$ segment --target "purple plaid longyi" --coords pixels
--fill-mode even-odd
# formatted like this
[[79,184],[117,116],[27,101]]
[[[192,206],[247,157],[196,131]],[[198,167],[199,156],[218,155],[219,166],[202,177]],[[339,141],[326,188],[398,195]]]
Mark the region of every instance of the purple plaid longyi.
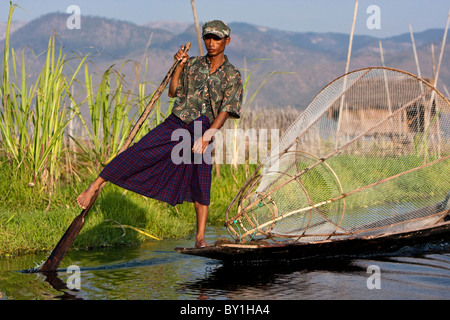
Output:
[[172,113],[165,121],[146,134],[142,139],[114,158],[102,171],[100,175],[103,179],[123,188],[154,199],[166,202],[173,206],[183,202],[198,202],[204,205],[209,205],[210,201],[211,175],[212,165],[205,163],[203,159],[201,164],[196,164],[192,155],[192,162],[176,164],[171,159],[172,148],[182,141],[172,141],[172,132],[177,129],[187,129],[191,137],[191,147],[193,146],[194,136],[194,121],[202,121],[202,134],[209,128],[210,124],[209,120],[206,116],[202,116],[196,120],[186,124]]

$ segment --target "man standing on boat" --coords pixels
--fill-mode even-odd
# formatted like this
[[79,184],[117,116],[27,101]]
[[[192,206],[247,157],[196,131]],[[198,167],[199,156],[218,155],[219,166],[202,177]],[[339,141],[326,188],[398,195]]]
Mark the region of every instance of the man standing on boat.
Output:
[[[175,55],[175,60],[182,59],[171,80],[169,87],[169,97],[175,97],[172,113],[164,122],[153,129],[138,142],[114,158],[103,170],[98,177],[77,199],[79,206],[84,209],[88,206],[103,182],[108,181],[119,186],[145,196],[169,203],[174,206],[185,201],[194,203],[197,219],[197,231],[195,247],[200,248],[208,245],[204,238],[210,200],[211,176],[212,164],[202,158],[201,163],[194,161],[173,162],[172,149],[181,142],[173,139],[173,131],[181,129],[190,133],[192,146],[191,159],[197,154],[204,154],[214,135],[223,125],[229,117],[240,118],[243,88],[240,73],[228,60],[224,52],[226,47],[230,42],[230,27],[218,19],[203,24],[202,33],[207,55],[189,58],[181,49]],[[194,127],[201,126],[202,136],[194,139]]]

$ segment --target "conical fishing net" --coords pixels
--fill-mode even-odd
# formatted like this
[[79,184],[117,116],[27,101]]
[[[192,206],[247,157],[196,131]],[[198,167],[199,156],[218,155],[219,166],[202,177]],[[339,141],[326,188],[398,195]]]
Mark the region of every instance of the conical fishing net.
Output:
[[428,227],[442,221],[449,212],[450,170],[450,102],[428,82],[413,75],[399,70],[376,67],[372,67],[351,72],[336,79],[320,91],[308,107],[291,125],[272,149],[270,154],[246,182],[229,206],[226,217],[226,225],[230,234],[241,243],[260,238],[289,238],[293,241],[318,241],[376,235]]

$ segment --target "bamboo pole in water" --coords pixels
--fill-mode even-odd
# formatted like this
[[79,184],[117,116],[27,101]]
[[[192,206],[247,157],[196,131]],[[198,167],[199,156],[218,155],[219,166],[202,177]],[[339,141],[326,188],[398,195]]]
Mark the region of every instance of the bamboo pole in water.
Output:
[[[354,34],[355,25],[357,14],[358,4],[358,0],[356,0],[354,10],[352,25],[350,36],[346,66],[345,70],[345,74],[347,74],[348,73],[351,55],[353,38]],[[337,147],[339,139],[339,133],[341,126],[342,117],[345,95],[343,95],[341,99],[340,107],[339,112],[337,128],[336,143],[336,147]],[[344,80],[343,91],[344,91],[346,87],[347,77],[345,77]]]
[[197,14],[195,3],[195,0],[191,0],[191,4],[194,20],[197,37],[198,44],[199,50],[200,55],[202,56],[204,55],[203,50],[203,48],[201,38],[200,29]]
[[417,74],[420,79],[421,77],[421,71],[419,62],[416,48],[415,41],[413,33],[411,24],[409,24],[410,35],[412,44],[415,61],[417,69]]
[[[419,78],[422,78],[420,66],[416,48],[415,41],[413,33],[411,24],[409,24],[410,33],[414,56],[417,70],[417,74]],[[420,127],[420,116],[419,118],[420,111],[420,107],[419,103],[416,107],[416,121],[415,119],[417,131]],[[423,83],[420,83],[421,93],[423,93]],[[425,105],[425,101],[421,104]]]
[[[449,11],[444,32],[439,59],[437,67],[434,81],[433,85],[436,89],[437,86],[440,70],[444,51],[448,29],[450,21],[450,9]],[[429,104],[428,110],[425,110],[425,128],[427,128],[431,121],[430,122],[431,116],[431,112],[433,105],[433,104],[435,97],[435,91],[433,91],[431,97]],[[437,119],[437,124],[438,146],[438,154],[440,157],[441,149],[441,141],[440,126],[439,119]],[[436,110],[436,115],[438,115],[439,111],[440,110]],[[425,155],[427,154],[425,151]]]
[[[391,116],[392,112],[392,105],[391,101],[390,96],[389,86],[386,74],[386,70],[383,70],[384,80],[387,98],[388,102],[388,107],[389,113]],[[379,45],[381,62],[383,67],[385,67],[384,56],[383,52],[382,43],[383,42],[379,41]],[[392,118],[390,122],[391,124],[391,129],[393,133],[395,130],[394,125],[394,121]]]

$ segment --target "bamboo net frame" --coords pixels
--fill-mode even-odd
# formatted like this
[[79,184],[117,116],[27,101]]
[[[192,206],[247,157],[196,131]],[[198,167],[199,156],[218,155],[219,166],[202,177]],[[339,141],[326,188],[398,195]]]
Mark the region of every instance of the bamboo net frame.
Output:
[[286,131],[277,144],[246,182],[230,204],[226,213],[226,226],[230,234],[239,242],[248,241],[261,237],[270,239],[287,238],[297,241],[317,241],[384,232],[410,227],[419,223],[423,225],[440,221],[448,212],[448,194],[450,190],[450,183],[446,176],[450,171],[450,101],[428,82],[412,74],[396,69],[381,67],[371,67],[350,72],[336,79],[319,92],[308,107]]

